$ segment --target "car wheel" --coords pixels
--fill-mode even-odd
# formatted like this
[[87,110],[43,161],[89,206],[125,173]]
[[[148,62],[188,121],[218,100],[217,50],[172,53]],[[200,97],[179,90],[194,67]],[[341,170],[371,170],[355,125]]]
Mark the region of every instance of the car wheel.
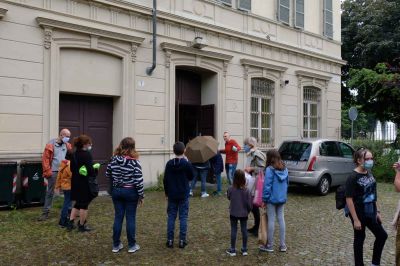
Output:
[[329,191],[330,187],[330,180],[329,176],[325,175],[323,176],[322,176],[318,184],[317,189],[318,193],[323,196],[327,195]]

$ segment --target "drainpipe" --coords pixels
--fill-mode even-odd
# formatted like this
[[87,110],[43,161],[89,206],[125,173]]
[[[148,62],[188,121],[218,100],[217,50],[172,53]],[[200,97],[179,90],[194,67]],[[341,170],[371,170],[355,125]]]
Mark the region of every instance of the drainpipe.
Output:
[[153,58],[152,65],[151,67],[147,67],[146,70],[147,75],[152,75],[152,73],[156,67],[156,48],[157,42],[156,44],[157,25],[156,15],[157,5],[157,0],[153,0],[152,18],[153,32],[153,37],[152,41],[153,47]]

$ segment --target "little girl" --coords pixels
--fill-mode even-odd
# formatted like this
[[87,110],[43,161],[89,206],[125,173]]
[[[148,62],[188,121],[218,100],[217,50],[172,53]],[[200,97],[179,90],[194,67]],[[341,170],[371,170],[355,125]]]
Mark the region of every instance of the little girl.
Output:
[[288,179],[288,171],[284,164],[278,151],[274,149],[267,151],[267,156],[265,176],[263,191],[263,207],[267,206],[268,227],[267,230],[267,246],[260,246],[260,251],[273,252],[274,237],[275,217],[277,217],[279,224],[280,242],[279,251],[286,252],[287,249],[285,241],[285,230],[284,209],[284,205],[287,201]]
[[231,256],[236,256],[236,248],[237,226],[239,220],[242,234],[242,240],[243,240],[241,252],[243,256],[248,256],[247,247],[247,223],[248,215],[252,208],[252,199],[250,191],[246,189],[246,184],[245,173],[241,170],[236,170],[234,174],[233,186],[229,188],[227,192],[227,196],[230,201],[230,212],[231,234],[231,247],[226,252]]

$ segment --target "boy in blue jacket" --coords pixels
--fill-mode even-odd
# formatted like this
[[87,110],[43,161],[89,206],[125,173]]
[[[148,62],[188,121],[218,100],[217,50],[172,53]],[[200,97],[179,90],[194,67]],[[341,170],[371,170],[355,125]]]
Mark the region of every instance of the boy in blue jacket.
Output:
[[180,225],[179,244],[179,248],[184,248],[187,244],[186,233],[187,235],[187,224],[189,208],[189,194],[190,190],[189,183],[193,178],[193,171],[190,163],[184,156],[185,146],[182,142],[178,142],[173,145],[173,150],[176,157],[168,161],[165,168],[164,178],[163,182],[164,186],[165,195],[168,201],[167,213],[168,217],[167,222],[167,241],[166,246],[169,248],[173,248],[174,234],[175,222],[178,212],[179,214]]

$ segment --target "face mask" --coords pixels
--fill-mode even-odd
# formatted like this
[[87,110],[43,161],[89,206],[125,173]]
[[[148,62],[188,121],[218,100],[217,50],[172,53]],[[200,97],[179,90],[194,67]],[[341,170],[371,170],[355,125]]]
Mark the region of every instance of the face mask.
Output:
[[250,146],[246,144],[246,146],[245,144],[243,148],[246,153],[248,153],[251,149],[251,147]]
[[69,142],[70,138],[68,137],[63,137],[62,139],[63,143],[65,143]]
[[366,162],[365,160],[363,167],[368,170],[373,168],[374,162],[373,160],[367,160]]
[[92,145],[91,145],[87,147],[87,150],[90,151],[92,150]]

